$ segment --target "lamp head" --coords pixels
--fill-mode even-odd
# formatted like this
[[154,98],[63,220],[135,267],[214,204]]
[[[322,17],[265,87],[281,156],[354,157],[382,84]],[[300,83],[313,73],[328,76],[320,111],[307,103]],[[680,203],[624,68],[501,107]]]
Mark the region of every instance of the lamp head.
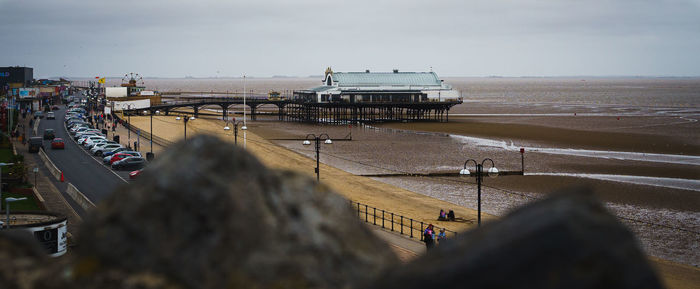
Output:
[[309,145],[312,143],[308,140],[304,140],[302,144],[305,145]]
[[177,116],[179,117],[176,117],[176,120],[181,120],[181,117]]
[[332,144],[332,143],[331,139],[327,139],[323,142],[326,144]]
[[460,175],[466,175],[466,176],[470,175],[470,171],[469,170],[465,168],[465,169],[460,170]]
[[195,120],[195,118],[196,117],[192,116],[188,119],[191,120]]
[[241,130],[247,130],[247,125],[246,127],[245,125],[241,127]]
[[227,131],[231,129],[230,128],[229,126],[225,126],[224,129],[225,130]]
[[490,169],[489,167],[488,173],[489,177],[490,177],[494,178],[498,176],[499,172],[497,168],[495,167],[491,167]]

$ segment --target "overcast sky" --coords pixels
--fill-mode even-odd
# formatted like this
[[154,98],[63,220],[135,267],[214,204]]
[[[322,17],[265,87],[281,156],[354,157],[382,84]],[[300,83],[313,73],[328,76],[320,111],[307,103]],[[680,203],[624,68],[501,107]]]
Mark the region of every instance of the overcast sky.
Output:
[[431,67],[441,76],[568,76],[583,75],[700,76],[700,0],[423,0],[364,0],[342,1],[314,0],[267,0],[245,1],[202,0],[192,1],[167,0],[0,0],[0,66],[20,65],[34,67],[35,77],[68,76],[121,76],[128,72],[155,77],[201,77],[293,75],[297,76],[320,75],[328,65],[336,71],[389,71],[394,68],[406,71],[427,71]]

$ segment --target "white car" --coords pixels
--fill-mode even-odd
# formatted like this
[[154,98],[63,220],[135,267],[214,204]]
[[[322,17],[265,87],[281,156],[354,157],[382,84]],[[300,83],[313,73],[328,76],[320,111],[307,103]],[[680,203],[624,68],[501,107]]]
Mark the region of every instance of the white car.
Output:
[[83,145],[85,149],[91,150],[94,146],[99,145],[105,144],[109,143],[109,141],[105,139],[99,139],[101,140],[97,140],[93,141],[90,143],[85,142]]
[[96,145],[91,149],[91,153],[95,155],[100,156],[106,151],[110,151],[114,149],[122,147],[122,145],[118,144],[109,143],[105,143],[105,144]]
[[[102,136],[92,135],[94,136],[89,136],[85,138],[81,138],[78,143],[82,145],[87,144],[92,144],[94,141],[99,140],[106,140],[106,138]],[[80,141],[81,139],[82,141],[82,142]]]

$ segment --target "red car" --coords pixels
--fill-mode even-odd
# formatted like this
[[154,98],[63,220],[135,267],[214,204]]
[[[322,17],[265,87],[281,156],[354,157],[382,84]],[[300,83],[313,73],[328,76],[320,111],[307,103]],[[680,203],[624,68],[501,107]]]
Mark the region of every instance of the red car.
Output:
[[63,139],[59,138],[54,138],[51,142],[51,148],[54,149],[64,149],[65,147],[65,145]]
[[142,169],[138,169],[140,170],[136,170],[129,173],[129,177],[130,179],[134,179],[139,176],[142,171]]
[[114,154],[110,160],[110,165],[117,161],[118,161],[127,157],[135,156],[135,154],[129,153],[116,153],[118,154]]

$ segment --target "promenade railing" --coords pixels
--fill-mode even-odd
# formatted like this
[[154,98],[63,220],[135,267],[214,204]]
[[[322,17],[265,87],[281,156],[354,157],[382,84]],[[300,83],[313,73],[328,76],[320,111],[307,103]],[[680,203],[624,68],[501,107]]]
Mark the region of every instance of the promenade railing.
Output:
[[115,117],[120,123],[123,126],[134,133],[140,134],[141,137],[143,137],[148,140],[152,140],[155,144],[162,146],[168,146],[174,143],[170,141],[157,136],[158,135],[153,135],[150,133],[146,131],[140,130],[140,132],[138,128],[131,126],[131,125],[127,120],[120,117],[119,114],[114,114]]
[[[359,218],[367,223],[371,223],[384,229],[396,232],[402,235],[405,235],[411,238],[417,238],[422,241],[424,231],[430,223],[428,223],[381,209],[376,208],[368,205],[353,201],[350,201],[350,204],[357,213]],[[442,229],[444,229],[448,238],[457,236],[457,232],[433,225],[435,235]]]

